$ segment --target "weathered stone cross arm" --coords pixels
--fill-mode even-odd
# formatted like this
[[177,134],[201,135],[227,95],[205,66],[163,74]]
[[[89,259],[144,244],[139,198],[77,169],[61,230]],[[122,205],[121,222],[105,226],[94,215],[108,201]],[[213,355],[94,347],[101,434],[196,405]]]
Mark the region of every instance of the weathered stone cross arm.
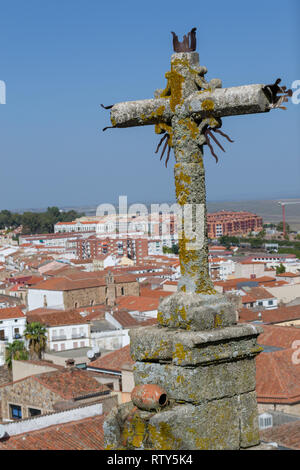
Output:
[[[203,119],[210,116],[219,117],[269,112],[274,106],[275,102],[266,92],[266,85],[259,84],[225,88],[217,88],[211,91],[198,91],[193,93],[185,99],[184,104],[185,111],[183,112],[186,117],[192,117],[195,119]],[[151,99],[118,103],[111,108],[111,122],[113,126],[118,128],[149,125],[154,125],[163,122],[170,124],[174,114],[171,109],[169,100],[162,98]]]

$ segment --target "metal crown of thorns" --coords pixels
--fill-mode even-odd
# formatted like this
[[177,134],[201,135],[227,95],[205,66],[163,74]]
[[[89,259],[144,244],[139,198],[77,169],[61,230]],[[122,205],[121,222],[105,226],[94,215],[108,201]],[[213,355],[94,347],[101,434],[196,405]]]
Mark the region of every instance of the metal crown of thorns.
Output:
[[[278,86],[282,79],[278,78],[274,84],[267,85],[262,89],[272,103],[271,108],[278,108],[284,110],[288,109],[286,107],[281,105],[285,102],[288,102],[288,97],[292,96],[293,92],[285,86]],[[214,128],[209,125],[209,120],[204,118],[201,122],[202,131],[205,137],[206,143],[217,162],[218,162],[218,158],[214,151],[210,138],[210,136],[223,152],[225,152],[225,150],[216,137],[212,132],[217,133],[226,138],[229,142],[233,143],[229,136],[220,130],[221,125],[221,119],[219,122]],[[171,32],[173,39],[173,48],[175,53],[186,52],[194,52],[196,49],[196,28],[194,28],[186,35],[184,35],[182,43],[178,40],[178,36],[173,32]],[[160,158],[161,161],[168,146],[167,156],[165,162],[166,168],[168,163],[172,146],[170,144],[171,139],[170,135],[167,131],[163,130],[160,132],[165,134],[161,139],[155,151],[157,154],[163,142],[165,141]],[[114,105],[107,106],[101,105],[104,109],[111,109]],[[114,126],[108,126],[103,129],[104,131],[109,128],[114,128]],[[202,76],[202,80],[205,85],[209,85],[208,84]]]

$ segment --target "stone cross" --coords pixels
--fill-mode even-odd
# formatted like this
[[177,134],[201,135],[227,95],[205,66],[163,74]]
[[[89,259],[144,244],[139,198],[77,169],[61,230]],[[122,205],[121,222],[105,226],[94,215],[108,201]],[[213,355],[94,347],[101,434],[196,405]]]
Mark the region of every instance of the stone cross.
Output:
[[[178,285],[178,291],[201,294],[215,294],[214,288],[209,276],[208,263],[208,243],[206,221],[206,204],[205,173],[203,161],[203,146],[208,145],[217,160],[210,141],[210,137],[225,151],[212,132],[216,132],[231,141],[228,136],[219,130],[222,125],[221,117],[267,112],[274,107],[281,107],[282,102],[288,99],[284,96],[277,96],[277,92],[286,93],[286,88],[278,86],[279,80],[273,85],[248,85],[222,89],[221,79],[213,79],[208,83],[204,78],[207,68],[199,65],[199,54],[193,51],[196,45],[195,28],[185,37],[183,43],[179,43],[176,35],[172,32],[174,49],[187,52],[175,52],[171,58],[171,70],[165,74],[167,85],[164,90],[156,90],[154,99],[118,103],[111,107],[111,124],[115,128],[150,125],[155,125],[155,133],[164,134],[156,151],[165,140],[161,159],[168,145],[167,163],[171,148],[173,148],[176,162],[174,170],[177,203],[182,208],[179,235],[179,253],[181,272],[181,278]],[[190,36],[192,48],[187,43]]]
[[[154,99],[121,103],[111,106],[111,120],[113,127],[128,127],[154,124],[156,132],[163,135],[157,149],[164,143],[162,157],[168,146],[166,163],[173,147],[175,156],[175,182],[177,203],[182,209],[181,233],[179,245],[181,276],[177,292],[161,300],[158,310],[157,325],[132,329],[130,333],[130,352],[135,363],[133,369],[135,386],[131,396],[132,402],[126,403],[111,411],[104,424],[105,445],[107,449],[195,450],[206,449],[214,450],[247,448],[259,445],[255,373],[255,358],[262,350],[257,344],[257,336],[263,331],[259,325],[237,323],[236,306],[226,295],[215,292],[208,271],[208,243],[206,229],[206,208],[205,177],[203,161],[203,146],[208,145],[216,159],[210,138],[223,149],[213,132],[230,139],[220,130],[222,117],[236,115],[266,112],[275,107],[280,107],[290,94],[285,87],[279,87],[279,80],[273,85],[249,85],[222,89],[220,80],[214,79],[207,83],[204,77],[207,69],[199,65],[199,55],[195,52],[196,38],[195,28],[180,42],[173,32],[174,53],[171,60],[171,71],[166,74],[167,84],[165,90],[157,90]],[[278,91],[284,95],[277,96]]]

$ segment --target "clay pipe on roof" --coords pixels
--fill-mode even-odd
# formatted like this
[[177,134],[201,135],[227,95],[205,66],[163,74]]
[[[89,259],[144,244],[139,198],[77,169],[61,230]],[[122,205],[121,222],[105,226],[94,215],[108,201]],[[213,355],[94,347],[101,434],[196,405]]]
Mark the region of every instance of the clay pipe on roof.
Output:
[[145,384],[143,385],[137,385],[131,393],[131,399],[134,405],[140,409],[149,411],[152,410],[157,410],[161,408],[166,405],[168,401],[166,391],[159,386],[154,384]]

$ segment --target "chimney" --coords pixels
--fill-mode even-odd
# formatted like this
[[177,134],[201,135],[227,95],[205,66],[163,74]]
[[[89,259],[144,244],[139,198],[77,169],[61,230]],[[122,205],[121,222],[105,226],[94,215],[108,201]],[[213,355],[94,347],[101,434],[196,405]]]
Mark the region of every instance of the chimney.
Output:
[[75,360],[71,358],[69,359],[68,359],[65,361],[66,365],[67,368],[71,368],[75,366]]

